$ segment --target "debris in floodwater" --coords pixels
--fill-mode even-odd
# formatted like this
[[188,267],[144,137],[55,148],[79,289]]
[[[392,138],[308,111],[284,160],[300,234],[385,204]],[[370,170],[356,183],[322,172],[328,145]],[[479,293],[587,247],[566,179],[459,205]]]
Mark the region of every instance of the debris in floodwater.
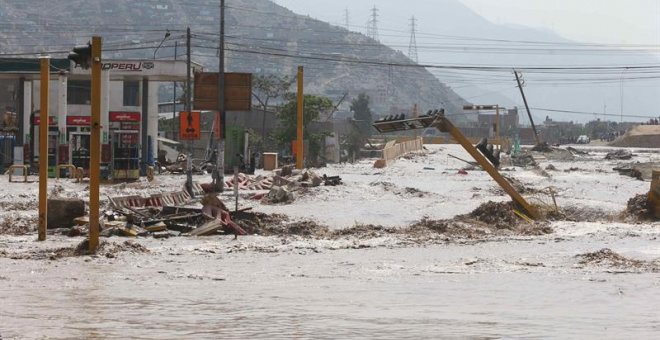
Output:
[[579,260],[579,264],[584,265],[606,267],[622,270],[627,270],[651,272],[660,272],[660,260],[652,261],[645,261],[627,258],[615,252],[608,248],[604,248],[595,252],[575,255]]
[[649,203],[647,194],[640,194],[628,200],[627,204],[627,208],[625,212],[626,217],[630,217],[638,221],[644,221],[653,220],[653,212],[652,207]]
[[520,219],[514,214],[512,202],[494,202],[490,201],[474,209],[468,216],[477,220],[494,226],[498,229],[511,229],[519,223]]
[[627,160],[632,159],[633,155],[629,150],[621,149],[619,150],[607,153],[605,157],[606,160]]
[[62,258],[83,256],[92,255],[96,255],[109,258],[115,258],[119,253],[126,252],[134,254],[141,253],[146,253],[150,252],[147,248],[140,244],[131,240],[128,240],[122,243],[118,243],[102,241],[99,244],[96,252],[89,252],[89,241],[86,239],[77,245],[72,247],[67,247],[55,249],[39,249],[27,251],[21,251],[10,253],[0,253],[0,257],[8,257],[12,259],[42,260],[46,259],[51,260],[56,260]]

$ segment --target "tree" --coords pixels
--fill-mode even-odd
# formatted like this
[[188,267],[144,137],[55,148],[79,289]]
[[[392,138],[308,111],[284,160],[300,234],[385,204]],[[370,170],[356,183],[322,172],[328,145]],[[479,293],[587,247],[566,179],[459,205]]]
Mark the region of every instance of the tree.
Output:
[[369,107],[370,97],[364,93],[360,93],[351,103],[350,109],[354,112],[354,119],[355,119],[361,135],[366,138],[370,137],[372,134],[372,128],[373,118],[372,113]]
[[[322,113],[330,112],[334,107],[332,101],[326,97],[310,95],[304,95],[303,126],[303,139],[309,140],[309,159],[315,159],[320,155],[322,137],[329,135],[326,133],[314,133],[308,129],[311,123],[318,120]],[[297,138],[297,100],[294,94],[287,95],[289,101],[282,106],[278,112],[277,116],[281,124],[280,130],[276,133],[276,138],[279,142],[281,146],[289,146],[291,142]]]
[[271,74],[269,75],[259,75],[253,78],[253,90],[252,94],[259,104],[263,114],[262,119],[261,135],[262,143],[264,143],[266,139],[265,133],[266,127],[266,113],[270,101],[284,96],[288,92],[294,80],[288,76],[279,76]]
[[349,134],[346,140],[346,148],[352,159],[355,159],[364,145],[366,140],[372,135],[372,126],[373,118],[371,110],[369,107],[370,97],[366,94],[361,92],[358,97],[352,100],[350,108],[353,113],[354,111],[354,131]]

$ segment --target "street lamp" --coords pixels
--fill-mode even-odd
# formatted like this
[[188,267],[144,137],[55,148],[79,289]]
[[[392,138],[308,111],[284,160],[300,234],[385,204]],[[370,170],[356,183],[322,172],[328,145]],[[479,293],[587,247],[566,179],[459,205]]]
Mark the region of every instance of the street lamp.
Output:
[[170,37],[171,34],[169,30],[167,30],[165,35],[161,42],[159,44],[157,48],[155,49],[153,58],[155,61],[156,57],[156,54],[159,49],[167,38]]

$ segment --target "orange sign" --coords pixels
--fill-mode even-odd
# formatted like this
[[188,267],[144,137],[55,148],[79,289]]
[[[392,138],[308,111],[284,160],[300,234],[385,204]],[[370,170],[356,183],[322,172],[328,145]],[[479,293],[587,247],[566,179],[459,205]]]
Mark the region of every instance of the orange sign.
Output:
[[179,129],[179,140],[199,140],[201,136],[201,126],[200,121],[201,115],[199,111],[194,111],[192,112],[180,112],[179,116],[180,120]]

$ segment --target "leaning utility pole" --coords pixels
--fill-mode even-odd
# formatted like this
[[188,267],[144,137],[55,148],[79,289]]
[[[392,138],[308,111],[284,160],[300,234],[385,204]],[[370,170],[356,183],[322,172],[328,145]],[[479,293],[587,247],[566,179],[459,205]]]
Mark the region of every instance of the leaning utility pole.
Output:
[[542,143],[539,136],[534,123],[524,92],[522,86],[518,72],[514,69],[514,73],[516,77],[517,83],[523,99],[526,110],[532,126],[537,146],[538,145]]
[[220,29],[219,52],[219,64],[217,93],[218,99],[218,112],[215,119],[218,129],[216,137],[216,166],[212,177],[215,191],[220,192],[224,191],[224,162],[226,127],[225,96],[225,64],[224,60],[225,52],[224,46],[225,30],[225,0],[220,0]]

